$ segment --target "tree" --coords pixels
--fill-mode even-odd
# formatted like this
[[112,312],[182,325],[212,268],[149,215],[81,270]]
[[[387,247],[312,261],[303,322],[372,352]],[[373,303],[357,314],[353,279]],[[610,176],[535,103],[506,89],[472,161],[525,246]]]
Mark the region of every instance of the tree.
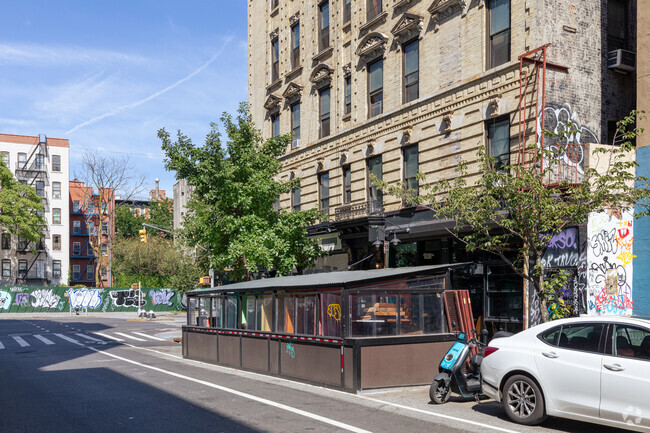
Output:
[[299,269],[313,265],[316,258],[324,254],[316,242],[306,236],[306,227],[315,223],[320,217],[318,210],[282,212],[273,208],[281,194],[287,194],[293,186],[299,185],[299,179],[288,181],[278,181],[281,163],[278,159],[289,146],[291,135],[285,135],[265,140],[253,124],[246,104],[241,104],[236,119],[226,113],[221,117],[228,139],[224,145],[214,122],[203,146],[197,148],[179,129],[176,142],[172,143],[168,132],[164,128],[157,131],[166,155],[165,159],[166,169],[176,171],[176,179],[185,179],[195,188],[184,223],[183,236],[190,246],[199,246],[206,248],[213,269],[232,269],[227,278],[235,281],[250,278],[250,273],[261,269],[274,270],[280,275],[287,275],[295,268]]
[[142,224],[146,221],[144,215],[134,215],[133,211],[126,205],[122,205],[117,207],[115,211],[115,231],[118,238],[134,239],[138,237],[138,231],[142,228]]
[[[95,264],[96,268],[94,273],[97,287],[102,286],[101,273],[101,266],[106,263],[110,270],[111,262],[113,238],[112,233],[115,223],[115,199],[118,194],[126,201],[142,191],[144,183],[144,177],[138,174],[130,162],[128,157],[123,158],[103,156],[87,151],[83,157],[81,167],[82,173],[77,177],[83,181],[87,187],[83,190],[86,197],[82,198],[81,209],[84,213],[89,234],[89,244],[92,248],[96,257],[100,257]],[[106,241],[106,252],[102,251],[102,236],[101,227],[102,223],[108,224],[108,230],[104,237]],[[108,258],[108,262],[103,262],[102,258],[105,254]]]
[[[159,199],[151,203],[149,209],[149,219],[147,222],[157,227],[171,231],[173,228],[173,200],[166,198],[159,198]],[[165,237],[169,238],[170,234],[163,231],[155,230],[157,236],[165,238]]]
[[[550,143],[541,149],[535,144],[529,150],[537,157],[525,165],[500,166],[479,147],[479,177],[473,185],[467,185],[468,166],[465,162],[458,165],[455,179],[427,183],[421,172],[418,177],[423,185],[418,192],[405,189],[404,184],[390,185],[375,178],[373,182],[390,194],[431,209],[438,218],[447,218],[457,221],[450,233],[463,242],[469,252],[481,251],[497,256],[507,264],[533,288],[540,301],[540,312],[543,323],[549,320],[548,304],[559,306],[552,318],[563,316],[566,312],[558,292],[569,276],[564,272],[545,273],[542,259],[544,251],[552,238],[566,228],[583,224],[590,214],[613,208],[629,208],[637,204],[647,205],[650,194],[647,188],[647,178],[634,176],[633,140],[644,130],[635,127],[638,111],[618,122],[614,141],[616,145],[597,147],[592,151],[601,161],[602,167],[588,167],[581,182],[572,183],[557,176],[568,148],[566,144],[576,132],[571,124],[558,135],[545,131]],[[635,216],[647,215],[647,210]]]
[[37,194],[34,188],[28,185],[22,185],[14,176],[4,163],[5,162],[0,160],[0,230],[4,233],[11,233],[33,242],[39,242],[43,237],[43,232],[45,225],[45,221],[42,216],[43,208],[43,204],[41,199]]

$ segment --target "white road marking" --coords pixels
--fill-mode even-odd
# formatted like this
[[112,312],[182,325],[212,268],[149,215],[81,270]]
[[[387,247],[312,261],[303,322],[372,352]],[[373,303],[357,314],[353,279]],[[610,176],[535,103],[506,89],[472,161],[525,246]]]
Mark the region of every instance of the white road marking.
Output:
[[153,340],[164,341],[166,340],[153,336],[152,336],[138,332],[133,331],[133,334],[136,334]]
[[146,340],[136,337],[131,336],[127,334],[118,332],[115,332],[115,334],[119,335],[128,339],[130,339],[138,341],[146,341]]
[[102,337],[110,339],[116,341],[120,342],[125,340],[123,340],[112,336],[107,334],[96,332],[94,332],[94,334]]
[[194,378],[170,371],[162,369],[157,367],[151,366],[100,350],[90,347],[87,348],[101,354],[112,357],[116,359],[158,372],[199,384],[261,403],[318,421],[349,431],[360,433],[370,433],[369,431],[312,413],[283,404],[279,403],[219,385],[206,381]]
[[2,343],[1,341],[0,343],[0,350],[4,349],[5,347]]
[[11,337],[22,347],[26,347],[30,346],[22,337],[16,336]]
[[85,339],[98,342],[103,342],[105,341],[91,336],[79,333],[75,334]]
[[34,334],[34,337],[38,339],[47,345],[51,345],[55,344],[55,343],[48,339],[40,335],[36,334]]
[[59,333],[58,333],[53,334],[60,338],[67,341],[74,343],[80,343],[76,340]]

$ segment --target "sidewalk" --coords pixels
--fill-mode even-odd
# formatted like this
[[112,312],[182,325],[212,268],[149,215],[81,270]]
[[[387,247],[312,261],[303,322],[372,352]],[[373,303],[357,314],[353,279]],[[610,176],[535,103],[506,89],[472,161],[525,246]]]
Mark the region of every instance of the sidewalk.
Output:
[[71,319],[80,320],[85,318],[92,319],[117,319],[133,321],[144,321],[148,322],[159,321],[170,321],[186,323],[186,312],[168,311],[164,311],[154,312],[157,318],[153,319],[142,318],[138,317],[137,309],[131,312],[94,312],[90,311],[86,314],[85,312],[79,312],[79,315],[67,311],[61,312],[41,312],[19,313],[0,313],[0,320],[7,320],[18,319],[18,320],[31,319],[35,320],[42,319],[57,319],[62,320]]

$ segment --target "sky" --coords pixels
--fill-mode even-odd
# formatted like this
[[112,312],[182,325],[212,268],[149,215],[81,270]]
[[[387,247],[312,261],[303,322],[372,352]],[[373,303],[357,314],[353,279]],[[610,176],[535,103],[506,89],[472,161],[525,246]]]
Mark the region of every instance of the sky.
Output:
[[85,151],[99,152],[107,156],[128,157],[138,173],[146,178],[144,197],[154,186],[154,178],[160,178],[160,186],[171,197],[176,173],[166,171],[157,131],[163,127],[175,137],[179,129],[197,145],[202,145],[212,122],[218,122],[223,112],[235,113],[239,103],[247,101],[247,17],[246,0],[120,0],[106,1],[84,0],[5,0],[0,24],[0,133],[35,135],[70,139],[70,179],[81,174],[80,164]]

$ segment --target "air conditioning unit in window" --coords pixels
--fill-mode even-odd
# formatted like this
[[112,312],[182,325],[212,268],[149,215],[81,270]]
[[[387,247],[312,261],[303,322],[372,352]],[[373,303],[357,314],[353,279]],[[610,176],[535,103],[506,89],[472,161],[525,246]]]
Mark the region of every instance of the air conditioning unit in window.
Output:
[[300,139],[293,139],[291,145],[291,149],[295,149],[299,147],[300,145]]
[[636,68],[636,53],[620,49],[609,51],[608,56],[607,65],[609,69],[612,69],[620,71],[634,71]]

